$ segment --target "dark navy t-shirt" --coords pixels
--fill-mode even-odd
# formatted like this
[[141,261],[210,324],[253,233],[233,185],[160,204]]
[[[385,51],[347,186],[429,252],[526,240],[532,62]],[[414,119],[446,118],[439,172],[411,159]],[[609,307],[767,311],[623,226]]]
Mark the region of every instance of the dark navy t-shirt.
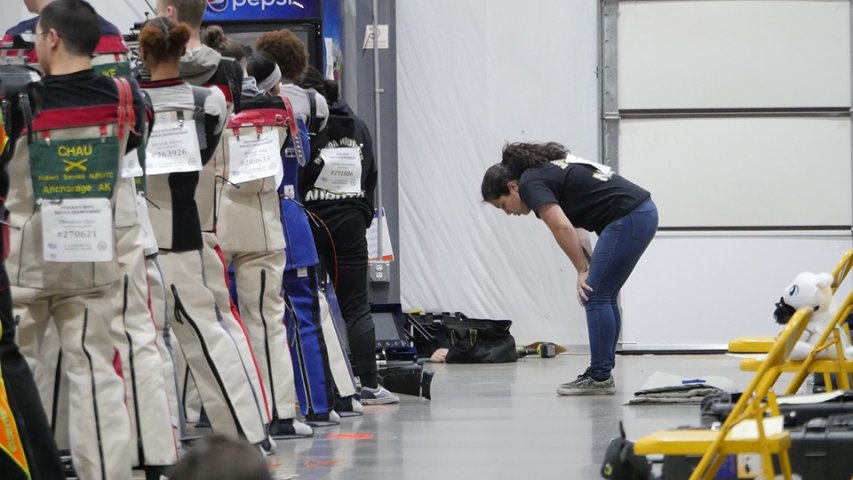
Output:
[[538,215],[539,209],[550,202],[558,204],[575,227],[583,228],[600,234],[609,223],[629,213],[651,196],[649,192],[618,175],[603,175],[594,166],[590,165],[557,161],[525,170],[519,181],[519,194],[522,201]]

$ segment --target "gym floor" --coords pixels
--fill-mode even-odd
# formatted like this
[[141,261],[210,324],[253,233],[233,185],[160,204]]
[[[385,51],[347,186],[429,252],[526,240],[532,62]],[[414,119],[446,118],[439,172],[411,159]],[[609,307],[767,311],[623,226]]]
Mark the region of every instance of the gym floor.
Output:
[[317,429],[314,439],[278,441],[277,454],[270,458],[277,479],[404,479],[408,480],[465,479],[522,479],[545,475],[555,478],[591,480],[599,478],[600,463],[609,440],[618,435],[618,422],[623,419],[629,439],[658,429],[683,425],[699,425],[699,406],[623,406],[655,370],[691,378],[702,375],[716,375],[731,378],[739,388],[745,387],[752,374],[737,370],[739,359],[723,355],[618,356],[614,375],[617,387],[616,396],[558,397],[555,392],[557,385],[573,379],[585,369],[589,357],[585,355],[563,355],[551,359],[528,357],[514,364],[490,365],[428,365],[435,373],[432,385],[433,401],[403,395],[400,405],[366,407],[364,416],[344,419],[339,426]]

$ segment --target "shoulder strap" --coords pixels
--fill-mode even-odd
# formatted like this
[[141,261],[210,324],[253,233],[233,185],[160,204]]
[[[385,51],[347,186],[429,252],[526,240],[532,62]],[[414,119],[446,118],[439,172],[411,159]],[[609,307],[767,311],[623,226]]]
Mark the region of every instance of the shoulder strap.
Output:
[[305,156],[301,138],[296,118],[291,104],[285,95],[280,95],[280,97],[284,103],[286,108],[288,118],[287,119],[289,126],[289,131],[293,144],[297,160],[300,166],[305,166],[307,162]]
[[207,139],[205,125],[205,104],[206,100],[212,93],[209,88],[204,87],[192,86],[193,99],[194,103],[194,113],[193,117],[195,121],[196,131],[199,141],[199,145],[201,149],[207,148]]
[[18,103],[24,122],[24,128],[26,129],[27,135],[28,143],[32,143],[34,139],[33,135],[33,109],[30,100],[29,94],[21,93],[19,95]]
[[241,111],[240,98],[241,100],[241,90],[242,86],[237,77],[237,62],[229,59],[222,59],[220,64],[225,67],[223,70],[228,87],[233,97],[232,101],[233,105],[233,111],[236,113]]
[[310,113],[308,125],[308,132],[311,137],[315,136],[319,130],[320,122],[316,114],[316,96],[317,92],[313,89],[306,89],[310,107]]
[[119,96],[118,115],[119,119],[118,130],[118,136],[120,140],[124,140],[125,131],[124,131],[126,123],[130,132],[135,132],[135,128],[136,120],[131,88],[127,79],[122,77],[117,77],[113,79],[117,88]]
[[205,104],[206,100],[212,93],[209,88],[196,86],[192,86],[192,91],[193,95],[195,119],[199,119],[203,118],[205,111]]

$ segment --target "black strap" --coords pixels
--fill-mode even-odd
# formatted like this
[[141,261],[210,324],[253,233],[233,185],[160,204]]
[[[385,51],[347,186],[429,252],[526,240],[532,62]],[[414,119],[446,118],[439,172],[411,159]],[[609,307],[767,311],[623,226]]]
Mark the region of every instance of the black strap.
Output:
[[228,87],[233,97],[232,101],[234,113],[238,113],[242,110],[241,105],[241,99],[242,81],[236,77],[239,75],[237,68],[241,74],[242,70],[236,61],[229,59],[221,59],[221,65],[226,66],[223,70]]
[[204,87],[192,86],[193,100],[194,102],[193,117],[195,121],[197,135],[199,142],[199,147],[203,150],[207,148],[207,138],[205,128],[205,104],[206,100],[212,93],[210,89]]
[[460,335],[456,329],[450,329],[450,341],[451,345],[461,352],[466,353],[470,352],[476,345],[478,333],[476,329],[468,329],[468,346],[463,348],[462,343],[462,338],[460,338]]
[[28,143],[32,143],[34,139],[33,126],[33,113],[29,95],[22,92],[19,95],[19,108],[22,114],[27,132]]
[[309,121],[307,126],[308,128],[308,132],[310,137],[314,137],[318,133],[320,129],[320,120],[316,114],[316,96],[317,92],[313,89],[307,89],[306,92],[308,97],[310,109]]

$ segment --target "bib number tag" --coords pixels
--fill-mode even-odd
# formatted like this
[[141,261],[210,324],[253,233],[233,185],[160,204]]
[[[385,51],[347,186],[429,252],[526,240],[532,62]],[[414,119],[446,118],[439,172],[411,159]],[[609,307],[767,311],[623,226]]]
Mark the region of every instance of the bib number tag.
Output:
[[44,260],[51,262],[103,262],[112,260],[114,251],[112,221],[112,209],[109,199],[93,198],[91,199],[68,199],[60,201],[44,201],[41,207]]
[[278,131],[272,130],[259,135],[251,134],[229,138],[229,181],[236,184],[269,177],[277,177],[282,169]]
[[358,148],[329,148],[321,150],[320,155],[324,162],[324,166],[315,182],[315,187],[335,193],[344,194],[356,194],[361,192],[361,155]]
[[176,121],[168,114],[158,114],[146,147],[146,166],[148,175],[169,174],[167,173],[201,171],[202,165],[199,143],[194,120]]

